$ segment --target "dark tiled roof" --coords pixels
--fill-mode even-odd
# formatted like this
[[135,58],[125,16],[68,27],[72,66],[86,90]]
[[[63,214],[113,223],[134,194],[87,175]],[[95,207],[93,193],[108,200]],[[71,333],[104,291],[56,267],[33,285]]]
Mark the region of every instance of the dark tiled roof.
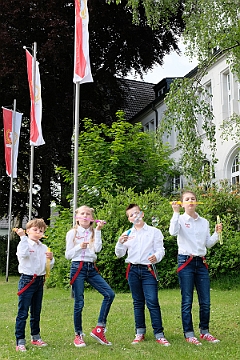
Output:
[[143,109],[150,103],[155,99],[155,93],[154,88],[155,84],[146,82],[126,79],[119,79],[122,89],[124,93],[124,104],[123,109],[125,113],[126,119],[128,121],[141,110]]

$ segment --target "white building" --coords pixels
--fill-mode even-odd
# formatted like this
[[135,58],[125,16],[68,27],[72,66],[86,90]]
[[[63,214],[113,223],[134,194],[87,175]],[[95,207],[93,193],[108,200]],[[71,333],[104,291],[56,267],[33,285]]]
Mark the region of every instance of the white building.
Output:
[[[227,64],[224,56],[219,56],[218,60],[208,69],[208,73],[202,78],[201,83],[211,96],[209,98],[213,112],[216,129],[216,142],[217,148],[216,157],[218,161],[214,168],[214,181],[216,182],[220,180],[227,179],[230,184],[239,183],[240,177],[240,158],[239,153],[240,139],[237,144],[235,140],[223,141],[220,137],[221,133],[220,126],[225,118],[229,118],[233,113],[240,115],[240,84],[231,72],[228,64]],[[155,95],[155,98],[146,106],[136,113],[129,121],[133,123],[141,122],[145,131],[156,130],[163,116],[166,106],[164,102],[165,94],[168,92],[170,85],[174,78],[164,78],[157,85],[152,84]],[[163,139],[170,144],[173,150],[172,155],[177,162],[181,154],[176,149],[177,141],[176,134],[173,130],[169,138]],[[182,185],[183,178],[181,177],[174,182],[172,187]],[[194,77],[197,71],[196,67],[185,77]],[[204,147],[207,156],[211,155],[205,142]],[[201,118],[199,115],[199,126],[201,126]],[[147,92],[149,87],[148,83]]]

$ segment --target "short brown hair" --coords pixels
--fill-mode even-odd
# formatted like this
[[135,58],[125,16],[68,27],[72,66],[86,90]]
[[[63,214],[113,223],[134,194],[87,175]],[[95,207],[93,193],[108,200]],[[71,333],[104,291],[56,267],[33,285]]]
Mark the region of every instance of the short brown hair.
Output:
[[140,211],[140,208],[138,204],[132,203],[128,205],[126,209],[126,211],[127,211],[135,207],[138,207]]
[[44,229],[44,233],[47,227],[46,223],[45,222],[42,218],[39,219],[33,219],[29,221],[26,225],[26,230],[27,230],[32,227],[37,227],[41,229]]
[[183,196],[187,193],[189,193],[193,195],[196,199],[197,201],[197,198],[196,193],[190,190],[185,190],[181,195],[181,202],[183,200]]

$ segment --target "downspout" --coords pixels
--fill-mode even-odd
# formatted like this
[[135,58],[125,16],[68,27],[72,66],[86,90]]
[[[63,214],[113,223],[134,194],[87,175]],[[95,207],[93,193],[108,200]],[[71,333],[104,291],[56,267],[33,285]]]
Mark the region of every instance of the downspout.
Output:
[[156,122],[156,131],[158,127],[158,112],[155,106],[152,104],[152,109],[155,113],[156,114],[155,118]]

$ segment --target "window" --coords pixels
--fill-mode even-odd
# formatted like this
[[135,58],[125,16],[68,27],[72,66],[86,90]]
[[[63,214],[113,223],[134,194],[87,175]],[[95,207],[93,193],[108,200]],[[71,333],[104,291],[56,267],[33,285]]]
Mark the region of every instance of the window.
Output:
[[182,182],[181,177],[180,175],[176,175],[171,179],[171,183],[170,186],[171,192],[177,192],[177,190],[182,189]]
[[212,86],[211,82],[210,82],[206,84],[205,87],[206,92],[205,101],[209,104],[211,111],[213,110],[212,99]]
[[150,121],[144,125],[144,129],[145,133],[147,131],[154,131],[156,130],[155,126],[155,122],[156,121],[152,120]]
[[222,92],[223,110],[223,119],[227,118],[231,116],[231,111],[232,94],[231,75],[229,71],[226,71],[226,72],[222,74]]
[[231,170],[231,182],[233,185],[238,184],[240,183],[240,170],[239,159],[239,155],[238,155],[234,158]]

